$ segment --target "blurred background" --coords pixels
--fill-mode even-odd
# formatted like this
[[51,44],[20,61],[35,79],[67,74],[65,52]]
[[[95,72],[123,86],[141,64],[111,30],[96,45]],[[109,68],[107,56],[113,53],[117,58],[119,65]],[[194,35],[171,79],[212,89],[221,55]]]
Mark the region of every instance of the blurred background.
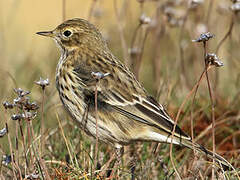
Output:
[[[65,113],[61,105],[55,86],[55,70],[60,54],[53,40],[35,35],[39,31],[51,30],[65,20],[77,17],[87,19],[99,28],[114,55],[129,66],[149,93],[167,108],[170,114],[174,119],[181,104],[198,80],[204,69],[204,51],[203,44],[191,41],[197,39],[201,33],[211,32],[215,37],[207,42],[207,52],[216,54],[223,63],[223,67],[214,67],[209,71],[210,83],[214,93],[214,98],[216,118],[216,148],[218,153],[226,155],[227,159],[234,157],[233,161],[239,168],[240,130],[240,97],[240,52],[239,19],[238,13],[240,5],[237,1],[223,0],[86,0],[50,0],[35,1],[29,0],[1,0],[0,5],[0,59],[1,63],[0,70],[0,102],[7,100],[12,101],[15,95],[12,88],[20,88],[31,91],[31,98],[41,104],[41,89],[33,83],[41,77],[50,79],[50,85],[46,90],[46,97],[44,109],[44,114],[46,126],[46,134],[57,126],[56,112],[61,115],[60,119],[64,121],[70,119]],[[211,149],[211,105],[205,76],[199,87],[195,100],[192,106],[192,95],[182,110],[179,123],[184,130],[190,134],[190,120],[192,111],[194,135],[198,141]],[[6,114],[4,108],[1,107],[0,126],[4,126],[4,120],[9,118],[11,113]],[[2,152],[8,151],[7,140],[0,139]],[[10,123],[10,130],[14,131],[14,126]],[[37,123],[41,117],[37,117]]]

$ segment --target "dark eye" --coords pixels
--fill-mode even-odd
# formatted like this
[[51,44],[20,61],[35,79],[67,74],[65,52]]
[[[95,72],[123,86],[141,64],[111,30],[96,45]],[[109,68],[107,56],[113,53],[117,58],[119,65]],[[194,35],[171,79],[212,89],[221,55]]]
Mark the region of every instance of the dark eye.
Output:
[[66,37],[68,37],[72,35],[72,32],[68,30],[67,30],[63,32],[63,35]]

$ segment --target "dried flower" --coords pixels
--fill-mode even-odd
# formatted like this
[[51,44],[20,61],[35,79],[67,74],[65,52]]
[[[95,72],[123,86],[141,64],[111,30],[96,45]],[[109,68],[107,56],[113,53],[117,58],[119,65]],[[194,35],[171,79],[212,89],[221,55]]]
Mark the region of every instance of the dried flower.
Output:
[[238,12],[240,11],[240,2],[236,2],[231,6],[231,10],[237,13]]
[[24,109],[28,111],[35,110],[37,110],[39,107],[37,103],[35,102],[30,103],[28,100],[24,106]]
[[13,114],[11,117],[12,120],[17,120],[26,119],[30,120],[28,119],[34,119],[36,117],[37,113],[35,112],[24,112],[26,113],[18,114]]
[[15,89],[14,87],[14,91],[18,94],[19,97],[23,97],[31,93],[29,92],[31,91],[24,91],[23,89],[19,88]]
[[7,109],[12,109],[14,106],[15,105],[8,102],[9,101],[4,101],[3,104],[4,108]]
[[200,6],[200,5],[204,3],[204,0],[190,0],[189,3],[189,8],[194,9],[195,9]]
[[32,179],[30,180],[35,179],[39,179],[39,174],[31,173],[33,174],[27,175],[26,175],[24,179]]
[[141,53],[141,49],[137,47],[132,47],[134,48],[129,48],[128,53],[132,56],[133,56],[137,55]]
[[212,53],[207,53],[205,59],[207,62],[207,64],[217,66],[215,67],[220,67],[224,65],[222,61],[218,58],[216,54]]
[[12,120],[19,120],[23,119],[23,118],[22,114],[13,114],[11,117]]
[[209,32],[205,33],[203,33],[200,35],[201,36],[196,39],[191,41],[194,42],[205,42],[214,37],[214,35]]
[[10,163],[11,163],[11,156],[9,155],[3,155],[2,160],[2,164],[6,166]]
[[163,6],[163,10],[162,8],[164,15],[165,13],[166,19],[168,23],[171,27],[178,27],[182,25],[183,25],[185,13],[186,12],[180,9],[178,9],[172,6],[168,6],[167,4],[167,6]]
[[106,74],[99,72],[92,72],[91,74],[94,78],[98,80],[103,78],[109,75],[111,73],[104,73]]
[[8,131],[6,127],[0,130],[0,137],[2,137],[6,134],[7,134]]
[[26,112],[22,114],[22,117],[29,120],[30,119],[34,119],[36,117],[37,113],[35,112]]
[[141,25],[142,24],[150,24],[152,20],[150,20],[152,19],[144,14],[142,14],[139,19]]
[[39,81],[35,81],[36,84],[40,86],[41,86],[42,89],[45,89],[46,86],[49,86],[50,82],[49,84],[49,79],[48,78],[46,79],[42,79],[41,76]]
[[15,106],[16,105],[24,105],[25,103],[29,98],[27,97],[18,97],[13,100]]

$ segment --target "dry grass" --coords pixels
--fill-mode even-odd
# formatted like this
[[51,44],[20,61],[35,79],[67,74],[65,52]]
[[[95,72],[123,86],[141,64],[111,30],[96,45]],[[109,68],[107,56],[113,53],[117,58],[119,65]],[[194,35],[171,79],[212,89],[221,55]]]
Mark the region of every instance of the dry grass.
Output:
[[[79,1],[45,1],[34,2],[24,1],[1,1],[0,6],[1,15],[0,22],[0,55],[1,63],[0,74],[2,78],[0,82],[0,102],[8,101],[10,105],[0,108],[1,120],[0,127],[9,131],[4,136],[4,130],[0,132],[0,150],[2,157],[2,164],[0,168],[0,179],[23,179],[27,177],[34,179],[99,179],[109,177],[113,179],[214,179],[237,179],[236,173],[223,173],[216,166],[212,169],[212,162],[201,156],[185,148],[147,142],[134,144],[125,148],[122,163],[118,167],[114,166],[116,160],[112,147],[102,143],[95,144],[95,140],[87,136],[75,126],[63,109],[58,97],[54,83],[55,69],[59,54],[54,44],[35,36],[34,32],[52,29],[64,19],[75,17],[81,17],[89,20],[98,26],[107,40],[110,48],[116,56],[130,67],[148,91],[159,100],[187,133],[192,135],[195,141],[222,155],[231,162],[238,172],[240,168],[240,90],[240,64],[238,60],[239,54],[239,16],[237,11],[230,10],[234,2],[221,0],[211,0],[192,6],[191,3],[202,1],[140,0],[117,0],[111,1],[105,0]],[[205,53],[216,53],[225,65],[220,68],[206,64]],[[201,33],[209,31],[216,36],[205,44],[192,42],[193,39],[197,39]],[[43,88],[37,86],[34,82],[38,80],[41,76],[50,78],[50,86]],[[20,88],[31,91],[31,94],[23,95],[14,92],[12,88]],[[14,99],[16,105],[11,109]],[[39,108],[34,110],[36,103]]]

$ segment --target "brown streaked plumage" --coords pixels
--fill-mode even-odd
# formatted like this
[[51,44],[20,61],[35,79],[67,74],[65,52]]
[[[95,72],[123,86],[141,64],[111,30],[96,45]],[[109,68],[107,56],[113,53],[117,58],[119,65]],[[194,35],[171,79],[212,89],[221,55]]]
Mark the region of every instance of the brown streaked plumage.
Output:
[[[99,81],[97,86],[98,94],[97,100],[98,104],[98,136],[100,140],[110,143],[117,148],[137,140],[145,141],[151,141],[171,143],[185,146],[192,149],[193,147],[197,150],[204,153],[210,157],[213,157],[213,153],[201,146],[192,142],[190,137],[177,125],[173,139],[171,139],[171,133],[173,129],[174,121],[169,116],[161,104],[148,94],[136,79],[132,72],[113,55],[108,48],[100,33],[95,27],[87,21],[82,19],[72,19],[64,22],[52,31],[42,32],[38,32],[37,34],[51,37],[55,40],[61,51],[61,55],[56,72],[56,85],[62,102],[71,116],[86,133],[95,137],[96,135],[95,105],[94,100],[96,84],[96,79],[93,79],[92,72],[111,73]],[[215,153],[215,157],[224,167],[233,167],[226,160]]]

